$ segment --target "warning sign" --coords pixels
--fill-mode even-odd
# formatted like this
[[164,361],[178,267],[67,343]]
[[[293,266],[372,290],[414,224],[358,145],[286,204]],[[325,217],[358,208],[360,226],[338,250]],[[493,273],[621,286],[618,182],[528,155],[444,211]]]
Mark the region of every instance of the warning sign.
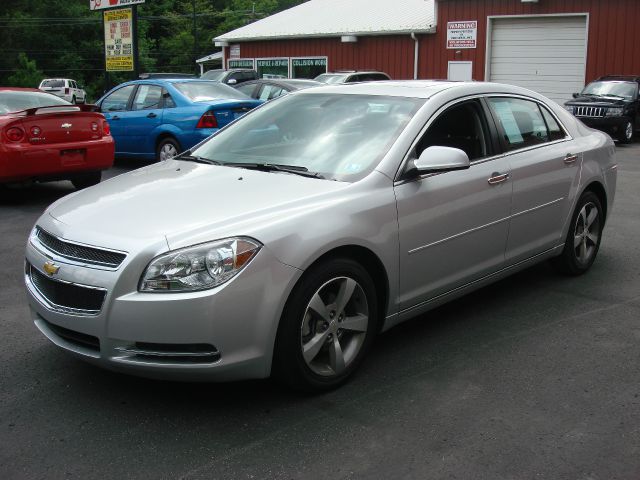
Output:
[[477,48],[477,21],[459,21],[457,22],[447,22],[447,49],[460,49]]
[[104,12],[105,52],[106,71],[134,71],[132,32],[132,8],[121,9],[109,10]]

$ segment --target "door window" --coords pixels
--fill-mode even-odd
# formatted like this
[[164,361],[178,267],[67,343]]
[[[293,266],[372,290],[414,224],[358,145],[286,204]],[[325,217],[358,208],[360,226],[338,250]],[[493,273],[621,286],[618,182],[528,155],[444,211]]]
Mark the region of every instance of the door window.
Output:
[[283,88],[273,85],[263,85],[260,91],[259,96],[259,100],[269,100],[277,97],[285,93],[286,93]]
[[494,112],[502,130],[503,137],[507,150],[514,150],[549,142],[551,139],[550,135],[541,112],[536,102],[515,98],[502,98],[495,97],[489,98],[489,102]]
[[491,151],[488,139],[486,121],[480,105],[476,100],[466,102],[450,107],[434,121],[416,146],[416,158],[427,148],[433,146],[443,146],[456,148],[464,151],[471,161],[490,155]]
[[162,91],[163,99],[163,107],[166,108],[175,108],[176,106],[175,102],[171,96],[170,93],[163,89]]
[[126,110],[129,99],[136,85],[128,85],[117,90],[108,96],[104,99],[101,105],[101,110],[105,112],[122,111]]
[[539,106],[542,113],[548,129],[549,133],[550,140],[553,141],[562,139],[566,137],[566,134],[562,128],[555,119],[549,112],[545,107]]
[[132,108],[134,110],[156,109],[160,108],[160,104],[162,97],[162,91],[161,87],[154,85],[140,85],[135,96]]

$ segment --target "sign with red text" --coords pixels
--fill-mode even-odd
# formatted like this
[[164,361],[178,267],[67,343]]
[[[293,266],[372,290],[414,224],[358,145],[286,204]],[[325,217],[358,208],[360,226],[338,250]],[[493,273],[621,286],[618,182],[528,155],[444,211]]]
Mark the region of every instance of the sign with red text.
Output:
[[477,48],[477,21],[459,21],[455,22],[447,22],[447,49],[460,49]]
[[145,3],[145,0],[90,0],[90,10],[98,10],[112,8],[124,7],[139,4]]
[[132,24],[132,8],[108,10],[103,13],[104,17],[105,49],[105,57],[106,71],[134,71]]

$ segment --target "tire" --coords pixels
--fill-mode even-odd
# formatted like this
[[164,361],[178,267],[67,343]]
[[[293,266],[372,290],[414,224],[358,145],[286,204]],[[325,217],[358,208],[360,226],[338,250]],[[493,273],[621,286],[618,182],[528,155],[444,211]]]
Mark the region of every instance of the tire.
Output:
[[634,130],[634,126],[632,121],[627,119],[625,122],[623,127],[618,135],[618,139],[620,143],[629,143],[633,140]]
[[601,240],[604,223],[604,216],[602,206],[598,197],[592,191],[586,191],[581,196],[572,217],[564,248],[560,256],[552,259],[552,265],[562,273],[575,276],[586,273],[594,262],[598,252]]
[[181,148],[177,140],[172,137],[166,137],[159,142],[156,151],[156,161],[164,161],[169,159],[181,152]]
[[92,172],[82,174],[72,178],[71,181],[75,188],[79,190],[98,184],[101,180],[102,171]]
[[355,261],[344,258],[335,258],[313,267],[304,274],[290,295],[281,318],[276,339],[272,370],[273,377],[291,389],[312,393],[330,390],[344,383],[356,370],[369,349],[377,331],[379,315],[375,285],[367,271]]

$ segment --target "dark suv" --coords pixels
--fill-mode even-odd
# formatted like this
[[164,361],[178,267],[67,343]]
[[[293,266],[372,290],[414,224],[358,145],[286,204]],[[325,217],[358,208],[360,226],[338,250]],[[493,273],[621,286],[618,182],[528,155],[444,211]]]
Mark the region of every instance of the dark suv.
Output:
[[565,103],[565,108],[589,127],[595,128],[606,132],[624,143],[631,142],[635,129],[640,129],[640,102],[639,98],[640,84],[640,76],[604,76],[590,83],[579,93],[573,93],[574,100]]
[[252,69],[231,69],[227,70],[219,69],[214,70],[210,70],[204,73],[201,77],[203,79],[215,81],[234,86],[250,80],[255,80],[259,78],[257,72]]

